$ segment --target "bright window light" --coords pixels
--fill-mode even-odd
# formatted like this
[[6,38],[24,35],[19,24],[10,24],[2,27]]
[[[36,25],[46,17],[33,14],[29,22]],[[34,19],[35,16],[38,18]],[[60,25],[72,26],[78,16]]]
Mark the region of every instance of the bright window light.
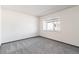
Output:
[[48,31],[60,31],[60,21],[54,21],[56,20],[52,21],[48,20],[49,21],[43,21],[43,30]]

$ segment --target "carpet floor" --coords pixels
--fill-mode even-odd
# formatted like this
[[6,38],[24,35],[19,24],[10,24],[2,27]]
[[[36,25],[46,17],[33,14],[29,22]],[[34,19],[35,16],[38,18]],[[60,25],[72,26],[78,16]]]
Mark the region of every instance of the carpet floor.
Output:
[[33,37],[35,38],[30,38],[17,41],[6,43],[1,45],[0,50],[0,54],[79,54],[79,48],[77,47],[76,47],[62,43],[49,39],[42,37]]

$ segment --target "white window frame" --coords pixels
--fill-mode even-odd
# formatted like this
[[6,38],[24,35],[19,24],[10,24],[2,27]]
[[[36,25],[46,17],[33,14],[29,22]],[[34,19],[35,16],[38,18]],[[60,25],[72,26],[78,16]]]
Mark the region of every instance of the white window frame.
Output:
[[[60,22],[57,17],[57,19],[56,18],[52,20],[45,20],[43,21],[43,29],[44,31],[52,31],[52,32],[55,32],[55,31],[60,31]],[[51,29],[48,29],[48,23],[51,23],[54,24],[52,25],[54,28]],[[54,26],[53,25],[54,25]]]

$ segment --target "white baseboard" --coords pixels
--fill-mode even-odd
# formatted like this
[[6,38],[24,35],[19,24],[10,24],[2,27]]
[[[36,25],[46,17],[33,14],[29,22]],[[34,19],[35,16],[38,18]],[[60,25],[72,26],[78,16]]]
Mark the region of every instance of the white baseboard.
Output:
[[13,40],[2,41],[2,45],[4,43],[6,43],[14,41],[21,40],[25,38],[29,38],[38,36],[40,35],[34,34],[33,35],[29,35],[21,38],[17,38]]

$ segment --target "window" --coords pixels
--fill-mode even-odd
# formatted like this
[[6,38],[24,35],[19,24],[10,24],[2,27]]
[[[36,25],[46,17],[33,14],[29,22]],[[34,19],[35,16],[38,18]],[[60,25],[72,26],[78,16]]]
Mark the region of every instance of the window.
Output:
[[55,27],[53,22],[48,22],[47,25],[47,30],[52,31],[54,31],[55,28],[53,27]]
[[59,31],[60,29],[60,22],[56,20],[46,20],[48,21],[43,21],[43,30],[48,31]]

